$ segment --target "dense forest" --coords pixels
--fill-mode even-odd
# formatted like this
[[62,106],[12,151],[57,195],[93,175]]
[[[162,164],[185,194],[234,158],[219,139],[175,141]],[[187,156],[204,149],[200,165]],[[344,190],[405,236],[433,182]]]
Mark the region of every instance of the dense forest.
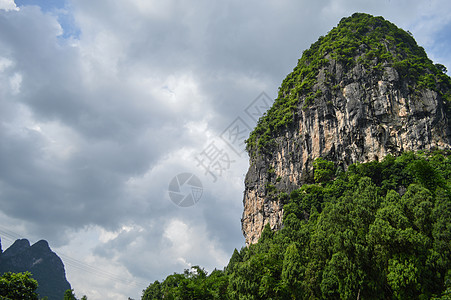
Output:
[[285,201],[283,228],[275,233],[267,225],[258,243],[234,252],[227,267],[222,270],[215,270],[209,274],[202,268],[195,267],[180,274],[169,275],[163,282],[156,281],[143,291],[142,299],[316,299],[449,299],[451,294],[451,161],[449,151],[405,153],[397,157],[387,156],[383,160],[351,165],[346,171],[336,167],[333,163],[320,158],[314,162],[314,183],[305,185],[289,194],[279,194]]
[[[313,162],[313,174],[297,189],[288,194],[268,185],[267,190],[283,204],[283,227],[275,232],[267,224],[257,244],[234,251],[228,264],[223,270],[214,270],[209,274],[199,266],[169,276],[161,282],[156,281],[143,291],[142,299],[379,299],[451,299],[451,150],[401,153],[402,146],[396,156],[388,155],[383,160],[349,165],[346,169],[339,162],[318,158]],[[380,81],[386,68],[390,68],[403,79],[397,83],[397,89],[410,96],[415,101],[421,101],[421,91],[433,91],[437,95],[447,119],[451,118],[451,80],[445,67],[430,60],[422,47],[418,46],[411,34],[380,17],[357,13],[348,18],[343,18],[338,25],[304,52],[293,71],[283,81],[273,106],[261,117],[246,143],[250,157],[263,156],[272,157],[277,138],[289,137],[297,121],[300,112],[311,109],[323,99],[330,101],[341,93],[342,85],[337,75],[343,76],[357,66],[368,81]],[[332,64],[340,68],[327,68]]]

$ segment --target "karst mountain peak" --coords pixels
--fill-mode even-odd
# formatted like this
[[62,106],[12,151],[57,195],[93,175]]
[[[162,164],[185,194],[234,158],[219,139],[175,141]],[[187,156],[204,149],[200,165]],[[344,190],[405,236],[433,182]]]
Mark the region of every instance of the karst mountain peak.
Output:
[[341,20],[337,26],[304,51],[295,68],[283,81],[279,89],[278,96],[273,105],[260,120],[247,141],[247,148],[250,158],[250,166],[245,180],[244,207],[242,226],[247,245],[257,242],[266,223],[274,230],[281,229],[283,213],[283,197],[303,184],[313,181],[313,166],[315,159],[320,157],[332,162],[344,171],[351,164],[383,159],[387,154],[396,155],[408,151],[450,149],[451,133],[449,122],[451,107],[451,82],[443,65],[433,63],[428,57],[424,49],[417,44],[411,33],[403,30],[383,18],[361,13],[356,13]]

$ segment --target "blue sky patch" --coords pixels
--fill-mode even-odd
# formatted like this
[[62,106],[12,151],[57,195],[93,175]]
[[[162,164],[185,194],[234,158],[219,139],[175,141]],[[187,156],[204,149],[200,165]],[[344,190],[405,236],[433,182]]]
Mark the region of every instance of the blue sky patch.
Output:
[[66,1],[62,0],[15,0],[15,2],[18,7],[23,6],[34,5],[38,6],[45,12],[53,11],[56,9],[62,9],[65,7]]
[[447,67],[448,71],[448,74],[450,74],[451,67],[450,62],[451,64],[451,57],[449,49],[451,48],[451,41],[449,37],[451,33],[451,23],[450,21],[447,25],[443,26],[441,30],[437,33],[434,39],[435,42],[433,48],[434,46],[434,52],[438,59],[442,59],[445,61],[438,61],[434,63],[439,63],[443,64]]
[[78,38],[80,34],[80,29],[76,26],[74,18],[70,10],[67,5],[67,1],[63,0],[15,0],[15,2],[18,7],[25,6],[39,6],[43,12],[57,15],[59,23],[63,29],[63,33],[61,37],[65,39],[70,38]]

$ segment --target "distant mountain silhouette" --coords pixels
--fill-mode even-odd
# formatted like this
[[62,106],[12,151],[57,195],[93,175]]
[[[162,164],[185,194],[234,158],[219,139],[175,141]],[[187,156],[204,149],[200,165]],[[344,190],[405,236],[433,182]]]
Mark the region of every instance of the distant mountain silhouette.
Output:
[[7,249],[2,253],[0,240],[0,274],[7,272],[22,272],[29,271],[34,279],[38,281],[39,286],[37,292],[40,297],[46,297],[50,300],[60,300],[64,298],[64,293],[67,289],[71,289],[71,284],[66,280],[65,269],[62,260],[51,250],[47,241],[41,240],[30,246],[28,239],[18,239]]

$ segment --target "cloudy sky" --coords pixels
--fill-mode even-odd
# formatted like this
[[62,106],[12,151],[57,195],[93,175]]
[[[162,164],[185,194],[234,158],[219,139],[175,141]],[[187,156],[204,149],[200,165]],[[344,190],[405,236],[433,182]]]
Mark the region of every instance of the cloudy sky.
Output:
[[[234,249],[245,245],[240,226],[244,175],[247,170],[248,158],[241,144],[249,128],[253,127],[258,109],[274,99],[281,81],[294,67],[303,50],[338,23],[341,18],[356,12],[365,12],[382,16],[413,34],[419,44],[425,48],[431,59],[451,68],[451,2],[447,0],[334,0],[314,1],[298,0],[220,1],[202,0],[184,1],[126,0],[120,1],[90,0],[0,0],[0,234],[4,250],[17,238],[28,238],[32,243],[45,238],[64,261],[68,278],[78,297],[86,294],[91,300],[139,298],[148,284],[196,264],[209,270],[225,267]],[[202,184],[201,196],[193,207],[180,207],[173,203],[168,192],[171,180],[181,173],[195,174]],[[186,183],[179,194],[187,194]]]

